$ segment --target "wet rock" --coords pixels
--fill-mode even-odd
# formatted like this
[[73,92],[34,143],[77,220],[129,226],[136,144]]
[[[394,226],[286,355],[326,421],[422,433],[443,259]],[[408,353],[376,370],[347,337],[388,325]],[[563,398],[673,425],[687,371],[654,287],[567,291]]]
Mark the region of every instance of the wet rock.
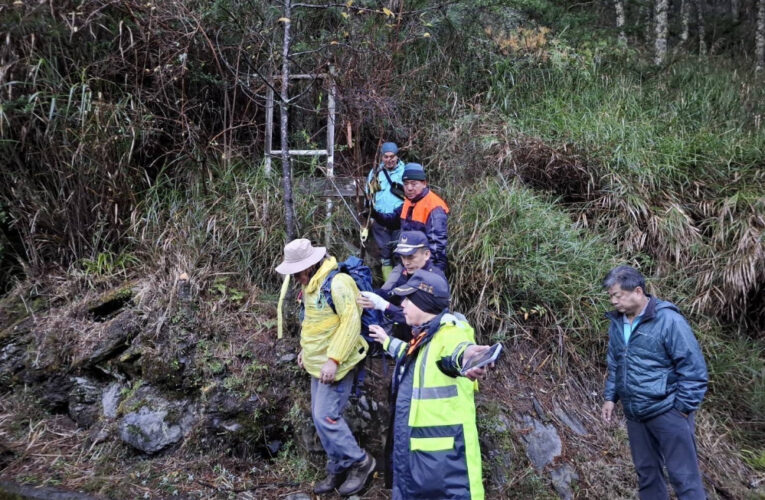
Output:
[[71,380],[73,384],[69,394],[68,403],[68,411],[69,415],[80,427],[87,428],[97,421],[100,411],[100,405],[102,392],[101,387],[94,382],[86,378],[80,377],[72,377]]
[[493,449],[489,446],[482,446],[482,450],[486,450],[487,460],[484,465],[490,472],[489,476],[492,483],[498,487],[506,484],[513,479],[510,474],[514,457],[512,453],[507,450]]
[[23,371],[31,364],[28,352],[28,346],[31,341],[31,336],[28,335],[34,325],[34,320],[30,317],[20,319],[10,326],[0,331],[0,393],[4,392],[16,384],[19,374]]
[[120,401],[122,398],[122,394],[123,384],[116,382],[114,382],[107,387],[103,392],[101,396],[101,404],[103,416],[110,419],[113,419],[117,417],[117,413]]
[[307,415],[305,421],[300,424],[298,429],[299,441],[305,450],[310,453],[319,453],[324,451],[311,419],[310,415]]
[[86,307],[88,313],[93,320],[97,322],[104,322],[118,315],[132,300],[134,293],[130,286],[110,291],[102,295],[97,299],[89,303]]
[[241,421],[251,419],[252,416],[261,405],[261,401],[256,394],[245,396],[238,395],[227,390],[221,386],[217,386],[208,393],[207,402],[204,407],[205,421],[205,427],[212,430],[219,431],[236,432],[242,429]]
[[120,437],[126,443],[146,453],[152,454],[180,441],[183,437],[183,431],[180,426],[171,424],[166,421],[168,410],[152,410],[146,407],[141,407],[138,412],[133,412],[126,415],[120,424]]
[[286,500],[312,500],[312,497],[308,494],[300,492],[301,493],[293,493],[288,495],[283,498]]
[[297,357],[295,353],[289,353],[284,355],[279,358],[279,363],[290,363],[295,361]]
[[533,396],[531,397],[534,409],[540,419],[546,421],[548,420],[546,414],[544,410],[539,402],[536,397]]
[[16,454],[4,441],[0,440],[0,471],[5,467],[15,458]]
[[584,436],[588,435],[588,431],[583,425],[576,417],[571,415],[557,405],[555,405],[554,410],[555,414],[561,422],[567,426],[571,431],[580,436]]
[[566,500],[570,500],[574,498],[573,492],[571,484],[580,478],[574,469],[570,464],[565,464],[552,470],[550,474],[554,488],[562,499]]
[[125,311],[114,318],[105,326],[102,340],[96,345],[92,352],[74,363],[75,367],[90,367],[108,360],[117,356],[128,348],[133,339],[140,331],[142,323],[137,314],[132,311]]
[[123,403],[123,407],[132,409],[119,423],[119,435],[124,442],[143,452],[150,454],[156,453],[181,441],[191,430],[198,419],[198,414],[195,406],[186,401],[175,401],[171,402],[163,398],[156,390],[149,386],[140,387],[128,400]]
[[8,390],[13,386],[16,375],[24,369],[28,361],[28,358],[25,346],[15,343],[11,343],[0,348],[0,392]]
[[97,500],[97,497],[92,496],[82,493],[72,492],[61,489],[46,487],[38,487],[18,484],[8,481],[0,481],[0,498],[31,500]]
[[274,456],[279,452],[282,447],[282,442],[278,440],[271,440],[267,445],[268,452],[273,456]]
[[49,378],[43,385],[42,390],[42,394],[39,401],[45,408],[54,413],[64,413],[68,412],[70,394],[74,386],[74,382],[70,377],[63,375],[59,375]]
[[519,430],[526,445],[527,455],[538,472],[541,472],[547,464],[551,463],[553,459],[560,455],[562,450],[562,446],[560,438],[556,429],[553,425],[546,425],[528,415],[524,415],[522,419],[522,428]]
[[359,405],[363,410],[367,412],[370,410],[370,406],[367,398],[366,395],[362,395],[359,399]]

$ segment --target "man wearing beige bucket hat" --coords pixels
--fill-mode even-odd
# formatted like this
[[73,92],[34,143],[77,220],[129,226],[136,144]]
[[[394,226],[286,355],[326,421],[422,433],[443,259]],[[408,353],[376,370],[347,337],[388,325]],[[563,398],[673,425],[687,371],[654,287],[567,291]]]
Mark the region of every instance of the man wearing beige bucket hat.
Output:
[[327,477],[315,485],[314,492],[320,495],[336,489],[343,496],[354,495],[364,488],[376,465],[375,459],[360,447],[343,417],[343,412],[352,390],[355,371],[359,362],[366,356],[368,345],[361,335],[361,308],[355,303],[359,291],[352,277],[344,273],[338,273],[331,279],[330,290],[334,307],[331,307],[321,289],[330,274],[339,267],[336,259],[328,254],[325,247],[314,247],[308,239],[295,239],[284,247],[284,260],[276,268],[277,273],[293,275],[302,286],[302,296],[304,315],[301,325],[301,350],[298,356],[298,365],[311,375],[311,407],[313,421],[323,447],[328,456]]

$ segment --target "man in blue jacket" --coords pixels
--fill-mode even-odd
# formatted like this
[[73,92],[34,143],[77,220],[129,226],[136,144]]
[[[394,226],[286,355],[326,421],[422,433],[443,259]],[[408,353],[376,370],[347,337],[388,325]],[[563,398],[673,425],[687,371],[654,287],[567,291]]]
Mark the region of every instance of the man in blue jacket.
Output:
[[[394,142],[384,142],[381,148],[382,162],[369,173],[367,181],[367,191],[372,199],[373,219],[377,213],[384,217],[392,215],[402,206],[404,198],[403,183],[402,177],[404,172],[405,164],[397,157],[398,147]],[[375,223],[372,227],[373,236],[379,248],[382,268],[383,280],[387,280],[389,274],[395,264],[392,260],[392,247],[397,239],[400,224],[389,227],[381,223]]]
[[615,310],[606,315],[611,320],[607,356],[608,374],[605,386],[605,402],[601,411],[602,420],[610,423],[616,401],[621,400],[626,419],[632,458],[638,475],[639,497],[643,500],[669,499],[662,468],[667,467],[669,478],[679,500],[705,499],[696,451],[694,417],[706,391],[708,380],[706,365],[698,343],[688,323],[674,304],[659,299],[645,293],[645,279],[640,272],[628,266],[618,266],[610,271],[603,282]]

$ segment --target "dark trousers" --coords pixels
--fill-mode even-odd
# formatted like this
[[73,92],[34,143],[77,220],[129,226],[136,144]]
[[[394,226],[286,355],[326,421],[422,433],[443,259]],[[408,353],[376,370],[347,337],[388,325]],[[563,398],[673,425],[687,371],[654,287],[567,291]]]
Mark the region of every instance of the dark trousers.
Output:
[[679,500],[702,500],[706,498],[698,465],[694,434],[695,430],[694,412],[686,417],[676,410],[672,410],[643,422],[627,420],[627,426],[632,457],[638,476],[640,500],[661,500],[669,498],[662,467],[666,466],[670,481]]
[[400,230],[391,230],[378,223],[374,223],[372,227],[373,236],[379,248],[382,265],[396,265],[393,261],[393,250],[395,247],[399,236]]

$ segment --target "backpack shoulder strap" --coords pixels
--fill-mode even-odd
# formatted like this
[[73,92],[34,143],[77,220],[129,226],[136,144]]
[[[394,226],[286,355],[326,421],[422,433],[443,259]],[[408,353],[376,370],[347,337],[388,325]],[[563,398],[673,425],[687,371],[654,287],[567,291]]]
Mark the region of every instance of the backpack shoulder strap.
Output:
[[335,313],[337,312],[332,298],[331,291],[331,286],[332,280],[336,274],[341,271],[339,269],[335,269],[329,273],[323,284],[322,283],[321,291],[324,295],[327,302]]

